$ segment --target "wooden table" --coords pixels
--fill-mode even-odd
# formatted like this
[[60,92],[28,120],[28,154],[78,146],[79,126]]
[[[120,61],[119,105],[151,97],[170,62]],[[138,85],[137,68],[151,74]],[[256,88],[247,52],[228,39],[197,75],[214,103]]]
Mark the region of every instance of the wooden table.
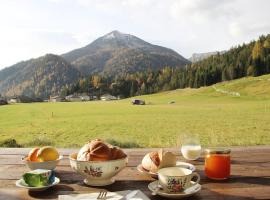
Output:
[[[232,148],[232,169],[231,178],[226,181],[212,181],[206,178],[203,171],[204,163],[204,158],[200,159],[191,163],[195,165],[201,176],[202,191],[189,199],[215,199],[222,200],[226,199],[230,200],[235,199],[270,199],[270,146],[259,146],[256,147]],[[59,194],[84,193],[99,191],[101,188],[89,187],[83,184],[83,178],[71,170],[68,158],[69,153],[79,151],[68,149],[60,149],[61,154],[63,154],[65,159],[61,161],[60,165],[56,169],[57,176],[62,180],[60,184],[43,192],[30,192],[15,186],[15,181],[20,178],[23,173],[30,170],[21,162],[22,156],[28,153],[30,149],[8,148],[0,148],[0,199],[6,200],[21,199],[57,199]],[[126,149],[129,159],[128,166],[116,176],[116,181],[112,186],[102,187],[109,191],[113,191],[139,189],[151,198],[158,200],[163,198],[156,196],[152,196],[147,186],[153,179],[139,173],[136,168],[145,154],[155,149]],[[178,154],[180,160],[184,160],[179,154],[178,149],[169,149]]]

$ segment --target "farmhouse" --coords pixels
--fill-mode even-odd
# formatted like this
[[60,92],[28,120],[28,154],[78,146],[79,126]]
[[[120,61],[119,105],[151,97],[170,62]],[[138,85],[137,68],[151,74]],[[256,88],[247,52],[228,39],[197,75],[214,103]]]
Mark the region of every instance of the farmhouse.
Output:
[[66,100],[72,102],[77,102],[86,101],[90,101],[90,96],[86,95],[69,95],[65,97]]
[[59,102],[64,101],[62,100],[64,99],[59,96],[54,96],[52,97],[51,95],[49,101],[52,102]]
[[9,99],[9,103],[19,103],[20,101],[21,100],[17,97],[13,97]]
[[99,98],[103,101],[108,101],[113,100],[117,100],[117,98],[116,97],[109,94],[104,94],[106,95],[103,95]]
[[78,102],[82,101],[81,97],[76,95],[69,95],[65,97],[66,100],[72,102]]
[[90,101],[90,96],[86,95],[81,95],[80,97],[82,101]]

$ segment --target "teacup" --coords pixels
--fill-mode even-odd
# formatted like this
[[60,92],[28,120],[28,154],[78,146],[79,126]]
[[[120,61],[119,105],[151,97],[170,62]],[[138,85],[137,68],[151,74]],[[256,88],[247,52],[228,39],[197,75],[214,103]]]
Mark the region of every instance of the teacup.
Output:
[[[158,174],[159,184],[165,192],[170,193],[176,193],[181,192],[186,189],[200,182],[200,178],[199,174],[188,169],[179,167],[169,167],[167,168],[163,168],[158,171]],[[194,177],[196,177],[196,181],[195,182],[191,181]]]

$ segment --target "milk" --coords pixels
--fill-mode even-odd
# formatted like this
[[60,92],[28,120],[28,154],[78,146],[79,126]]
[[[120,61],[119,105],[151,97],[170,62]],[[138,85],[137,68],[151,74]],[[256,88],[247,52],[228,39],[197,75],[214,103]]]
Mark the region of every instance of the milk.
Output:
[[185,159],[190,160],[195,160],[199,158],[201,153],[201,146],[199,145],[183,145],[181,149],[182,154]]

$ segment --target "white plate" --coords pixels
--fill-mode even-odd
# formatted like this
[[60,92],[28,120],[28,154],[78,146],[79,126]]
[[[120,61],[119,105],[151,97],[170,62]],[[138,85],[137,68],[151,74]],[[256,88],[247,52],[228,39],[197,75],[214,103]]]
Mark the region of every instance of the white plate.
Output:
[[[196,169],[197,168],[193,165],[189,163],[178,161],[177,160],[176,165],[177,167],[181,167],[184,168],[189,169],[194,172]],[[137,167],[137,170],[142,173],[149,175],[152,177],[157,179],[158,177],[157,173],[151,172],[144,169],[140,163]]]
[[158,181],[153,181],[155,182],[151,182],[148,186],[149,190],[158,195],[164,197],[174,199],[180,199],[185,198],[191,196],[195,194],[201,190],[201,185],[199,184],[197,184],[187,189],[180,193],[168,193],[162,190],[163,189],[158,189]]
[[53,183],[47,186],[33,187],[28,186],[24,181],[23,179],[17,180],[16,182],[16,186],[19,187],[27,189],[29,189],[29,191],[42,191],[47,189],[53,186],[58,184],[60,181],[60,179],[56,177],[55,178],[55,179]]

